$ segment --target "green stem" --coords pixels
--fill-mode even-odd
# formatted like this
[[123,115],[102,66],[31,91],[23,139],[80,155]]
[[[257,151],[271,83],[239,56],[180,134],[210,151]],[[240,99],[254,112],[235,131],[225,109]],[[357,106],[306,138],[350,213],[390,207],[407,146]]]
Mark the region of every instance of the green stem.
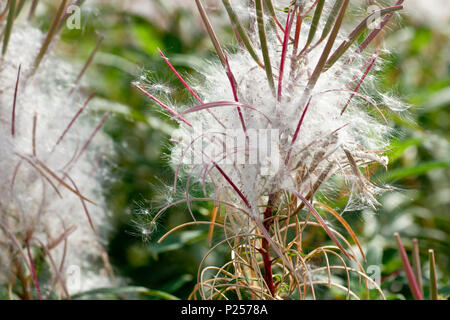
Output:
[[436,269],[436,265],[435,261],[434,250],[430,248],[429,252],[430,268],[430,299],[433,300],[438,300],[437,278]]
[[49,30],[41,48],[35,60],[33,67],[33,73],[37,70],[43,58],[47,52],[50,45],[52,41],[56,34],[57,28],[66,7],[67,0],[62,0],[59,7],[57,12],[53,20]]

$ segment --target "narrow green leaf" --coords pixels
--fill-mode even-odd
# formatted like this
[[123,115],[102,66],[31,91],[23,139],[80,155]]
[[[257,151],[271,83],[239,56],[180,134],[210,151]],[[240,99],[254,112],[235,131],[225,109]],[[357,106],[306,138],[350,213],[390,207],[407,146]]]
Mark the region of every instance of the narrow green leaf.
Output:
[[5,55],[6,53],[12,30],[14,22],[15,16],[16,0],[9,0],[9,11],[8,15],[7,22],[5,29],[3,42],[2,55]]
[[271,19],[270,18],[270,23],[275,30],[277,27],[277,26],[283,29],[283,27],[279,21],[276,15],[275,9],[273,4],[272,0],[265,0],[265,7],[267,8]]
[[140,287],[128,286],[130,287],[108,288],[103,288],[95,289],[83,292],[72,296],[74,300],[96,295],[118,295],[130,293],[135,293],[158,298],[165,300],[180,300],[175,296],[170,294],[162,291],[154,290],[149,289],[144,287]]
[[193,281],[194,277],[190,274],[184,274],[180,276],[179,276],[163,286],[164,292],[174,292],[178,290],[185,285],[190,282]]
[[317,29],[322,13],[325,1],[323,0],[319,0],[316,6],[315,12],[313,18],[309,32],[306,45],[304,46],[306,47],[310,45],[316,33]]
[[407,148],[414,146],[418,146],[422,144],[424,140],[424,138],[413,138],[413,139],[393,141],[390,145],[389,149],[392,149],[387,154],[389,158],[390,163],[391,163],[399,159],[404,153]]

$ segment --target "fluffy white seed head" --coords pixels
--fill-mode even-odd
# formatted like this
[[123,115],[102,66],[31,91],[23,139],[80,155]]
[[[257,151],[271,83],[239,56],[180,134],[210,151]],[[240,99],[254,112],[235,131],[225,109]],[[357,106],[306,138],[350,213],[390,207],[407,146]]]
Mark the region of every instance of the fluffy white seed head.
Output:
[[[83,113],[62,136],[87,97],[71,93],[78,70],[54,56],[48,56],[32,76],[32,66],[44,38],[39,30],[27,24],[17,22],[14,26],[7,53],[0,61],[0,187],[0,241],[1,251],[10,253],[0,257],[2,283],[7,281],[17,259],[11,258],[25,251],[24,243],[27,239],[32,249],[46,246],[50,252],[45,259],[54,280],[58,282],[51,260],[57,265],[70,293],[107,285],[110,281],[103,268],[97,268],[105,254],[98,236],[91,226],[102,227],[106,218],[104,202],[97,166],[100,153],[111,143],[100,132],[82,153],[83,149],[100,120],[91,121]],[[80,270],[79,278],[71,281],[69,272],[74,269]],[[17,88],[17,96],[14,110],[14,98],[19,67],[21,67],[20,78]],[[88,200],[92,200],[96,205],[91,204]]]
[[[245,207],[242,194],[253,207],[257,207],[260,198],[284,190],[296,190],[302,194],[314,194],[321,185],[332,177],[340,177],[346,184],[351,194],[350,199],[358,199],[360,203],[372,205],[377,203],[373,195],[381,191],[370,182],[358,169],[374,162],[387,166],[387,158],[382,156],[382,151],[388,146],[391,129],[383,120],[378,110],[379,106],[387,103],[397,110],[403,109],[403,104],[391,97],[377,91],[376,78],[371,74],[380,66],[374,55],[356,53],[354,46],[328,70],[322,73],[313,87],[310,81],[326,44],[325,40],[297,60],[290,45],[286,54],[280,98],[277,93],[280,74],[282,43],[275,34],[268,34],[269,52],[274,77],[275,95],[271,89],[265,69],[257,65],[246,49],[228,55],[228,62],[236,83],[238,104],[234,103],[235,99],[229,76],[220,62],[208,62],[200,72],[200,76],[193,88],[205,104],[212,103],[210,109],[206,105],[192,113],[182,114],[194,105],[172,106],[182,117],[179,130],[172,135],[176,143],[172,151],[172,160],[177,172],[181,163],[187,175],[202,182],[213,184],[217,196],[225,196]],[[309,27],[303,27],[300,34],[300,43],[296,56],[303,47],[308,36]],[[332,52],[346,39],[342,34],[336,40]],[[258,47],[259,39],[256,31],[252,37],[253,44]],[[278,17],[284,26],[286,15]],[[319,36],[324,22],[317,28]],[[304,118],[298,131],[298,125],[304,113]],[[332,8],[326,7],[324,11],[326,15]],[[362,78],[364,83],[354,90]],[[295,28],[292,28],[291,37],[295,37]],[[234,144],[228,140],[237,136]],[[241,18],[244,19],[248,11],[244,11]],[[279,8],[283,3],[274,2]],[[243,115],[240,119],[238,107]],[[265,138],[267,132],[273,136]],[[258,159],[252,163],[253,155]],[[370,67],[372,73],[365,72]]]

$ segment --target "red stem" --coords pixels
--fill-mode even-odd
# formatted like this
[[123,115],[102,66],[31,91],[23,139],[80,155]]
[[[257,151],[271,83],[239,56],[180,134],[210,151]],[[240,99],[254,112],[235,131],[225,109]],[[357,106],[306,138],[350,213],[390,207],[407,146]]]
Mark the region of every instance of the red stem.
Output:
[[194,91],[182,77],[172,64],[170,62],[168,58],[164,55],[162,51],[158,48],[158,51],[161,56],[164,60],[171,70],[177,77],[184,86],[200,104],[203,104],[203,102],[196,92]]
[[293,12],[289,12],[287,18],[285,30],[285,34],[284,38],[281,58],[279,74],[279,78],[278,89],[277,98],[279,102],[281,102],[282,96],[282,88],[284,69],[285,64],[288,45],[290,33],[293,22],[295,18],[295,11],[297,10],[297,6],[295,6]]
[[12,116],[11,133],[13,137],[15,134],[15,124],[16,106],[18,90],[19,83],[20,81],[21,65],[19,65],[16,83],[14,92],[13,107],[12,112]]
[[[268,239],[264,237],[262,239],[262,249],[260,252],[262,256],[263,260],[264,268],[264,273],[263,277],[267,285],[272,296],[275,296],[275,286],[273,282],[272,261],[270,257],[270,247]],[[266,209],[264,213],[264,220],[263,224],[265,229],[269,232],[271,224],[273,223],[272,217],[273,211],[273,207],[275,203],[275,195],[270,195]]]
[[[365,71],[361,78],[353,90],[354,92],[358,92],[363,82],[372,68],[378,56],[376,55],[378,54],[374,54],[370,59],[369,65]],[[352,93],[350,97],[348,99],[345,105],[341,111],[341,115],[344,113],[351,101],[355,95],[355,93]]]
[[248,200],[244,195],[234,183],[231,179],[216,162],[213,161],[213,164],[225,179],[231,186],[243,201],[247,208],[251,208],[251,206]]
[[[205,104],[202,100],[198,95],[189,85],[183,78],[180,74],[170,62],[169,60],[163,53],[159,48],[158,51],[161,56],[165,61],[174,74],[175,74],[180,81],[191,94],[200,104]],[[208,113],[210,113],[217,122],[224,128],[226,128],[224,124],[213,114],[211,110],[207,109]]]
[[292,150],[292,147],[296,141],[298,137],[299,132],[304,120],[306,113],[307,112],[311,101],[311,97],[310,97],[308,102],[304,109],[298,124],[292,140],[288,154],[285,161],[285,165],[287,165],[289,162]]
[[157,103],[163,108],[169,112],[173,115],[179,117],[181,121],[182,121],[191,127],[193,127],[191,123],[190,123],[185,119],[181,117],[180,116],[177,112],[159,100],[136,83],[133,83],[133,86],[146,95],[151,99]]

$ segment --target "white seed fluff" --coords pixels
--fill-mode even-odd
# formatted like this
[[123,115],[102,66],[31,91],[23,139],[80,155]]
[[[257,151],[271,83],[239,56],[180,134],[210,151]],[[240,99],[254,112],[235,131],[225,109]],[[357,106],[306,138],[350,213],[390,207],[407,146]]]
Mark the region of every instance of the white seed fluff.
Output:
[[[242,122],[235,104],[230,103],[181,115],[185,121],[180,121],[180,127],[173,135],[175,145],[172,151],[172,161],[175,168],[182,167],[187,177],[215,187],[215,197],[226,198],[241,207],[258,207],[260,199],[280,191],[297,191],[304,195],[315,194],[318,187],[338,178],[344,181],[349,191],[349,209],[356,203],[373,206],[378,203],[374,195],[382,191],[368,180],[358,169],[375,162],[387,166],[387,157],[382,156],[389,143],[391,129],[381,118],[376,101],[392,103],[394,109],[402,109],[401,103],[377,91],[376,77],[371,74],[378,68],[379,62],[375,62],[370,74],[364,73],[373,55],[356,53],[354,45],[328,70],[322,73],[313,89],[307,86],[327,42],[323,41],[307,53],[291,68],[293,59],[292,46],[288,47],[285,62],[280,102],[272,93],[264,68],[258,66],[246,50],[228,54],[228,62],[236,83],[238,99],[243,117]],[[204,103],[229,102],[235,101],[229,78],[221,62],[207,62],[199,72],[200,76],[193,88]],[[225,142],[237,130],[244,137],[255,131],[270,130],[278,135],[268,145],[251,142],[238,146]],[[269,52],[277,92],[279,79],[282,45],[275,34],[268,34]],[[303,48],[310,28],[302,26],[299,49]],[[363,76],[364,82],[342,113],[356,85]],[[171,106],[177,113],[182,113],[194,105],[184,105]],[[253,32],[250,36],[260,55],[258,32]],[[336,40],[332,52],[345,40],[346,30]],[[255,150],[260,157],[256,163],[250,163],[251,152]],[[304,112],[304,120],[295,140],[296,129]],[[237,10],[244,22],[249,13]],[[285,2],[274,1],[277,8],[282,8]],[[284,25],[286,14],[280,14],[279,20]],[[317,32],[319,36],[324,25],[322,21]],[[326,15],[331,9],[328,3],[324,11]],[[291,37],[296,36],[292,27]],[[304,111],[310,98],[309,108]]]
[[[35,74],[31,76],[33,62],[41,46],[44,36],[39,30],[27,24],[17,22],[14,27],[7,53],[0,61],[0,253],[0,285],[9,280],[17,256],[21,259],[20,251],[27,252],[23,242],[28,238],[33,251],[45,244],[65,283],[70,294],[110,284],[110,280],[101,264],[105,253],[100,244],[100,239],[91,227],[80,197],[65,187],[63,183],[76,190],[87,199],[94,201],[96,205],[84,201],[93,225],[99,227],[104,226],[106,215],[101,186],[95,169],[100,147],[110,143],[100,132],[81,156],[77,159],[83,147],[98,123],[89,121],[83,115],[75,122],[59,144],[57,142],[87,97],[76,94],[70,95],[77,72],[70,64],[51,55],[47,56]],[[20,80],[18,84],[14,126],[14,136],[12,135],[14,94],[19,66],[21,66]],[[53,281],[59,282],[53,268],[51,260],[46,254],[45,259]],[[74,268],[81,272],[75,281],[70,273]],[[45,289],[51,289],[52,282]],[[35,134],[33,128],[36,119]],[[18,240],[17,246],[14,239]]]

